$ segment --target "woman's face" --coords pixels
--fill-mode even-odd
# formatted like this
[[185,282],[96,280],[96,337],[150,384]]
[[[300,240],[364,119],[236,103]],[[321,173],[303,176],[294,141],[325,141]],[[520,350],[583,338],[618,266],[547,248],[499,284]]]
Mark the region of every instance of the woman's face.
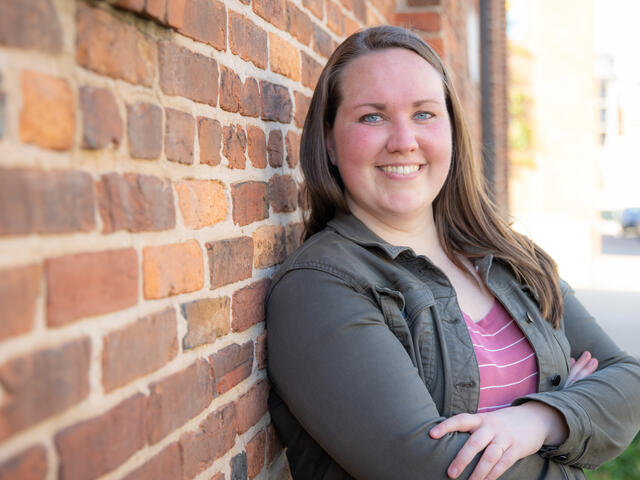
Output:
[[341,81],[342,102],[337,110],[334,125],[327,135],[327,145],[332,163],[337,166],[345,187],[346,200],[353,214],[361,218],[373,215],[377,220],[385,221],[400,217],[410,220],[425,214],[430,214],[431,204],[444,184],[450,165],[452,149],[452,135],[442,81],[436,70],[425,60],[414,52],[400,48],[392,48],[365,54],[350,62],[342,72]]

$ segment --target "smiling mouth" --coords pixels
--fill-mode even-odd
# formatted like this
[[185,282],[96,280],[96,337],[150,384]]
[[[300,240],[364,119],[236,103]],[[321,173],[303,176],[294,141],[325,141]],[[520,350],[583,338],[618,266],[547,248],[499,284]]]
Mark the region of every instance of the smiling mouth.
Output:
[[417,172],[421,167],[421,165],[390,165],[386,166],[382,166],[378,167],[385,173],[390,173],[398,175],[408,175]]

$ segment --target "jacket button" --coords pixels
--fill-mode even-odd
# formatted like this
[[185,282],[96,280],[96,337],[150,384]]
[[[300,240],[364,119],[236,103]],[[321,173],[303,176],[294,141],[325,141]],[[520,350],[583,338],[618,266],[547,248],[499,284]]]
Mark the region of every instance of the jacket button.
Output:
[[560,375],[556,375],[551,378],[551,382],[553,386],[559,386],[561,381],[561,377]]
[[532,323],[534,322],[533,318],[529,312],[526,312],[525,318],[527,323]]

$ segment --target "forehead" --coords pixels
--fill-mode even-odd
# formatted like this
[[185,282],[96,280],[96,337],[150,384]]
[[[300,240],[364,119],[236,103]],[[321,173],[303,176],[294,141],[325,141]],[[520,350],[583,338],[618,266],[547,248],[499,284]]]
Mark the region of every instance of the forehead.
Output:
[[340,89],[342,94],[343,103],[351,103],[365,100],[370,101],[382,101],[387,98],[394,99],[401,99],[405,97],[412,101],[425,98],[444,100],[444,89],[441,77],[435,68],[426,60],[414,52],[403,48],[390,48],[364,54],[351,61],[342,72]]

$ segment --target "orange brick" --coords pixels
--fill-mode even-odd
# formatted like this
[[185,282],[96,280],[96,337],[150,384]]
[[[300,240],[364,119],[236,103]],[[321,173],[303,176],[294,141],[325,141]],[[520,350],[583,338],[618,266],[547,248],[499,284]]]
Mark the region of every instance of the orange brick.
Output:
[[188,349],[207,344],[213,343],[217,337],[221,337],[229,333],[230,329],[230,323],[231,301],[230,297],[219,297],[217,298],[205,298],[187,303],[181,305],[181,311],[187,322],[187,332],[183,339],[183,348]]
[[253,0],[253,11],[259,16],[268,22],[274,25],[281,30],[287,30],[287,15],[286,0]]
[[26,333],[32,329],[35,315],[36,301],[40,291],[41,273],[41,268],[36,265],[4,269],[0,270],[0,317],[2,321],[0,325],[0,341],[10,337]]
[[270,32],[269,37],[270,62],[271,70],[286,76],[296,81],[300,79],[300,58],[298,49],[280,37],[280,36]]
[[285,139],[286,153],[286,161],[290,168],[296,168],[299,162],[300,135],[295,132],[291,130],[287,132]]
[[322,69],[322,65],[315,60],[309,55],[302,51],[301,59],[302,57],[302,66],[301,70],[302,84],[312,89],[314,88],[321,73]]
[[224,191],[224,187],[222,183],[218,181],[200,180],[184,180],[175,184],[176,194],[177,192],[179,205],[183,218],[183,222],[187,228],[198,229],[209,226],[225,220],[228,209],[228,203]]
[[69,150],[73,145],[75,126],[75,103],[73,93],[67,80],[27,70],[22,72],[20,77],[23,101],[23,105],[20,115],[20,138],[22,142],[35,144],[43,148],[58,150]]
[[294,92],[295,102],[295,122],[298,127],[303,128],[306,116],[306,115],[310,105],[310,98],[301,93],[297,92]]
[[404,27],[416,29],[428,32],[439,32],[441,28],[441,16],[439,12],[419,12],[403,13],[405,12],[395,14],[395,23]]
[[219,164],[221,160],[221,155],[220,153],[222,141],[222,128],[219,121],[204,117],[198,117],[198,139],[200,147],[200,163],[214,166]]
[[329,29],[330,29],[340,36],[343,36],[345,31],[345,16],[340,7],[336,3],[331,0],[327,0],[326,3],[327,20],[326,23]]
[[303,0],[302,2],[304,7],[310,10],[318,19],[323,20],[324,13],[323,0]]
[[269,267],[281,263],[286,257],[286,244],[284,227],[279,225],[268,225],[259,228],[253,233],[254,251],[254,267],[259,269]]
[[143,262],[142,266],[144,286],[144,295],[146,299],[155,299],[188,292],[196,291],[202,288],[204,284],[204,261],[202,251],[197,241],[193,240],[187,242],[160,246],[146,247],[143,251]]
[[288,1],[287,6],[288,26],[287,30],[303,44],[305,45],[309,45],[312,33],[312,22],[308,15],[295,6],[291,1]]
[[180,32],[192,38],[209,44],[219,50],[224,50],[226,46],[226,8],[223,2],[216,0],[191,0],[187,2],[183,2],[182,21]]
[[269,217],[269,211],[267,197],[267,184],[263,182],[250,181],[231,185],[231,192],[234,224],[244,226],[257,221],[263,220]]
[[262,169],[266,167],[267,163],[266,137],[263,128],[249,125],[247,128],[248,146],[248,155],[253,167]]

